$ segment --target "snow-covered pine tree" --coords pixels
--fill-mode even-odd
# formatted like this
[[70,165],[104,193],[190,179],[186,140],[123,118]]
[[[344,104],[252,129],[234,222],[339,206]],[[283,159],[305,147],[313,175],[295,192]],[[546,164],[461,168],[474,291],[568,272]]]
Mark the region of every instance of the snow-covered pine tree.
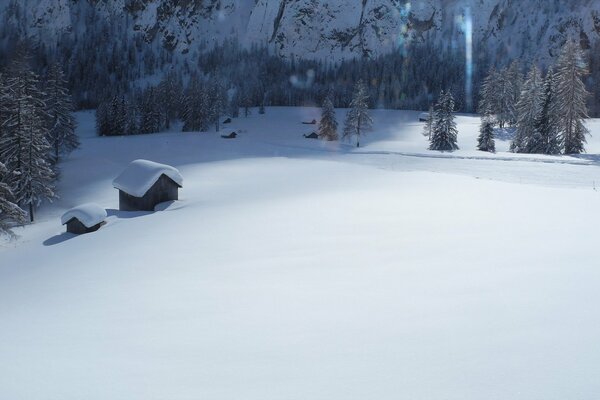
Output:
[[434,108],[432,104],[429,108],[427,120],[426,120],[422,134],[430,140],[433,132],[434,114]]
[[373,121],[370,115],[368,102],[369,98],[367,87],[362,80],[359,80],[355,86],[350,104],[350,109],[347,115],[345,122],[343,134],[343,138],[350,139],[354,136],[356,136],[356,146],[360,148],[360,137],[372,129]]
[[9,186],[6,182],[12,180],[7,178],[9,173],[4,164],[0,163],[0,236],[8,236],[12,238],[14,235],[11,229],[14,225],[24,223],[26,215],[24,211],[14,203],[14,196]]
[[5,76],[0,72],[0,139],[4,133],[6,128],[5,123],[8,117],[10,111],[10,107],[11,97],[7,87]]
[[240,92],[239,88],[233,88],[232,90],[231,88],[231,93],[228,104],[228,112],[229,116],[233,118],[238,118],[239,116],[240,100]]
[[338,125],[333,104],[329,96],[327,96],[324,100],[321,112],[321,118],[319,124],[318,134],[321,139],[329,141],[333,141],[338,140],[338,133],[337,131]]
[[211,111],[210,106],[210,98],[207,91],[195,76],[190,83],[184,103],[184,108],[183,117],[184,123],[183,130],[184,132],[195,131],[204,131],[208,128]]
[[124,97],[123,102],[124,102],[123,107],[125,114],[125,135],[134,135],[140,133],[139,120],[139,111],[135,104],[128,98]]
[[[163,120],[157,96],[157,91],[154,87],[150,87],[144,91],[142,101],[141,110],[140,133],[145,134],[156,133],[161,130],[161,123]],[[123,124],[123,131],[125,131],[127,122],[124,113]],[[122,107],[125,114],[126,108],[124,103]]]
[[507,110],[507,121],[511,126],[515,126],[518,121],[518,114],[517,105],[520,99],[521,93],[522,92],[523,78],[519,61],[515,59],[506,71],[506,78],[508,86],[507,98],[505,102]]
[[109,136],[109,126],[108,121],[109,117],[108,115],[109,105],[105,102],[101,102],[98,106],[95,113],[96,119],[96,132],[98,136]]
[[34,222],[34,209],[45,199],[50,200],[55,197],[54,188],[54,180],[55,176],[49,163],[51,148],[47,140],[48,132],[47,122],[49,118],[44,100],[47,96],[39,88],[39,78],[34,72],[30,70],[24,60],[18,60],[12,67],[6,83],[13,97],[11,108],[6,122],[7,132],[0,140],[0,159],[4,160],[9,171],[14,171],[15,180],[9,184],[17,202],[20,206],[29,208],[30,221]]
[[67,83],[62,68],[57,64],[53,64],[49,70],[46,85],[46,111],[49,116],[49,134],[48,139],[54,154],[53,162],[58,162],[61,153],[69,153],[79,146],[79,140],[75,132],[75,119],[73,115],[73,107],[71,97],[67,88]]
[[108,118],[108,123],[109,136],[116,136],[123,135],[125,127],[125,121],[123,117],[122,100],[121,96],[115,95],[111,99]]
[[563,46],[556,70],[556,111],[565,154],[578,154],[585,151],[586,136],[589,132],[584,124],[584,119],[588,118],[587,101],[589,95],[582,80],[588,73],[588,69],[581,46],[575,41],[570,40]]
[[433,129],[433,133],[430,140],[429,150],[444,151],[453,151],[458,149],[457,140],[458,131],[457,130],[454,114],[453,115],[455,104],[454,99],[450,91],[446,92],[442,91],[435,108],[435,115]]
[[225,111],[226,105],[226,94],[223,85],[220,80],[216,80],[211,87],[210,95],[211,99],[210,101],[211,109],[211,120],[214,121],[216,130],[218,133],[220,130],[220,123],[221,117]]
[[158,98],[159,106],[161,109],[161,114],[165,120],[161,124],[166,129],[170,129],[171,123],[177,119],[179,111],[181,107],[182,86],[175,72],[168,72],[160,83],[158,88],[159,94]]
[[512,86],[508,78],[508,69],[505,68],[498,72],[497,77],[496,98],[497,96],[496,105],[496,118],[501,129],[504,129],[505,126],[509,124],[510,116],[509,104],[512,100]]
[[493,118],[494,117],[484,116],[482,118],[480,129],[480,134],[478,137],[478,144],[477,149],[480,151],[495,153],[496,149],[495,149],[494,126],[495,124]]
[[539,117],[542,109],[543,87],[543,83],[539,69],[534,65],[529,72],[525,81],[519,102],[517,104],[518,117],[516,134],[511,144],[511,151],[517,153],[526,153],[530,147],[529,143],[535,134]]
[[242,106],[244,110],[244,117],[249,117],[247,116],[251,115],[251,111],[250,107],[252,106],[252,101],[250,95],[247,90],[245,90],[242,95]]
[[528,144],[527,153],[551,154],[560,154],[562,147],[559,132],[559,123],[557,115],[556,92],[555,94],[556,83],[555,74],[551,68],[547,73],[545,77],[541,104],[541,110],[535,128],[535,132]]

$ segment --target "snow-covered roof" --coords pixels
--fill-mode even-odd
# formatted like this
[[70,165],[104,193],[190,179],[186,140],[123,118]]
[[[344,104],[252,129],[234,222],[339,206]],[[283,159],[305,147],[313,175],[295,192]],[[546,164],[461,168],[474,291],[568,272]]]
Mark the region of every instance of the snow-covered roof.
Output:
[[113,186],[117,189],[121,190],[132,196],[139,197],[143,197],[146,193],[158,180],[163,174],[170,178],[181,188],[183,184],[183,178],[177,169],[171,166],[147,160],[138,159],[130,163],[128,167],[113,181]]
[[61,224],[64,225],[74,218],[80,221],[85,227],[90,228],[104,221],[107,217],[107,213],[105,209],[93,203],[87,203],[71,209],[64,214],[61,218]]

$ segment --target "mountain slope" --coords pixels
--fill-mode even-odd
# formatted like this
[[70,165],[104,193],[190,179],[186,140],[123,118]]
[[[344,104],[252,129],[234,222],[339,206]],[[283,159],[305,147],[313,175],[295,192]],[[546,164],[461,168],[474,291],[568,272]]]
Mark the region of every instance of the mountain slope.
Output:
[[27,11],[22,25],[29,35],[54,39],[65,33],[82,32],[84,9],[95,13],[97,18],[110,18],[117,23],[125,23],[131,33],[141,33],[148,43],[156,41],[171,50],[183,54],[200,48],[203,43],[235,38],[247,45],[254,43],[268,43],[282,56],[298,55],[303,57],[328,58],[332,56],[337,59],[361,56],[373,56],[403,48],[411,43],[429,40],[451,46],[463,46],[465,23],[471,15],[473,26],[473,41],[499,58],[527,55],[542,59],[552,56],[567,37],[578,37],[585,47],[600,37],[600,3],[592,0],[577,0],[566,2],[558,0],[453,0],[425,0],[412,2],[396,0],[362,0],[349,3],[336,0],[260,0],[240,2],[233,0],[117,0],[108,2],[100,0],[27,0],[23,3]]
[[555,54],[558,47],[569,37],[577,37],[586,48],[600,37],[600,3],[590,0],[575,0],[567,2],[556,0],[424,0],[418,1],[390,0],[363,0],[350,2],[335,0],[259,0],[242,2],[233,0],[108,0],[27,0],[23,3],[27,11],[20,22],[28,34],[52,40],[65,33],[84,33],[86,25],[82,19],[84,9],[91,9],[97,18],[110,18],[112,23],[123,23],[132,34],[141,33],[147,42],[156,42],[177,53],[186,54],[200,48],[205,44],[234,37],[247,45],[254,43],[269,43],[280,55],[287,57],[294,55],[311,58],[347,58],[359,56],[375,56],[404,47],[414,42],[433,41],[451,48],[464,46],[465,25],[471,16],[473,25],[473,42],[486,49],[492,59],[523,57],[544,59]]

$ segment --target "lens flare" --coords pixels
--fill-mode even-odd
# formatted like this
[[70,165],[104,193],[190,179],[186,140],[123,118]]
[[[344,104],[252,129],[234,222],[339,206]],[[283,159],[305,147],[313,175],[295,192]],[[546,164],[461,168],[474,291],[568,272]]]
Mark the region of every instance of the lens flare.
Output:
[[469,113],[473,110],[473,81],[473,28],[471,12],[470,8],[468,6],[465,10],[465,16],[464,27],[466,51],[465,80],[466,108]]

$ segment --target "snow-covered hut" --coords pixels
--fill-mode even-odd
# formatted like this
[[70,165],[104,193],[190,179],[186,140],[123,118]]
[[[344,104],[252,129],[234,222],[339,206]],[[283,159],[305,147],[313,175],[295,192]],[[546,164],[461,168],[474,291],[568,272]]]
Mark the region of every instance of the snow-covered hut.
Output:
[[91,203],[84,204],[69,210],[61,218],[61,224],[67,226],[67,232],[78,234],[83,234],[97,231],[104,223],[107,216],[106,210],[98,205]]
[[160,203],[174,200],[178,200],[178,189],[182,187],[183,183],[183,178],[177,169],[171,166],[158,163],[146,160],[134,160],[113,182],[113,186],[119,190],[119,209],[122,211],[154,211],[155,206]]

